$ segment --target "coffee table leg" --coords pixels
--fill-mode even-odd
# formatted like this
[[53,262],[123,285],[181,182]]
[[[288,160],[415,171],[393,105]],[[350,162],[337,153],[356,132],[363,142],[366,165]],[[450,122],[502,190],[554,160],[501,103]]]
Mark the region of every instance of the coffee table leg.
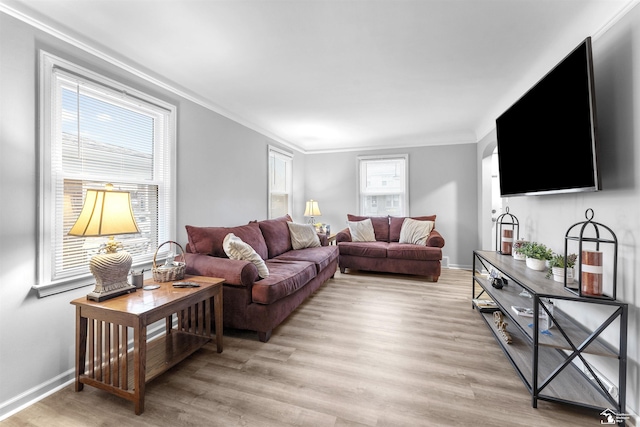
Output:
[[80,382],[80,376],[85,373],[86,354],[87,344],[87,325],[88,323],[87,318],[81,316],[81,307],[76,307],[76,367],[75,390],[77,392],[82,391],[84,384]]
[[221,353],[223,350],[223,304],[222,287],[220,287],[219,293],[214,296],[214,311],[215,319],[216,337],[217,353]]
[[146,368],[146,333],[147,335],[146,325],[138,324],[134,329],[134,394],[135,398],[134,402],[135,406],[135,414],[140,416],[144,411],[145,386]]

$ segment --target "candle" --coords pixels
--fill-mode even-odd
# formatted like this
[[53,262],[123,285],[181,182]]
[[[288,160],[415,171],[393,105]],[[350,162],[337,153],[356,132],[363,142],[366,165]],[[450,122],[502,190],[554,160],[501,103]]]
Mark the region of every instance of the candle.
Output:
[[581,290],[583,295],[600,296],[602,295],[603,270],[602,265],[602,252],[597,251],[583,250],[582,252],[581,269]]
[[510,255],[512,251],[513,237],[513,230],[511,230],[505,229],[504,231],[503,229],[502,242],[502,246],[501,253]]

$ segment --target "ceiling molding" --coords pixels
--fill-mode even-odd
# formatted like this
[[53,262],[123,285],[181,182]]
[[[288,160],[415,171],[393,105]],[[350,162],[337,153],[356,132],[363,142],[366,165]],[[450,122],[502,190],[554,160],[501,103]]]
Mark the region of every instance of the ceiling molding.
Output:
[[23,12],[4,3],[0,3],[0,11],[79,49],[84,51],[121,69],[137,77],[205,108],[231,120],[291,149],[298,151],[304,154],[310,154],[305,149],[270,132],[250,121],[220,106],[204,100],[192,93],[180,89],[162,80],[156,78],[123,61],[116,58],[94,47],[89,44],[67,34]]

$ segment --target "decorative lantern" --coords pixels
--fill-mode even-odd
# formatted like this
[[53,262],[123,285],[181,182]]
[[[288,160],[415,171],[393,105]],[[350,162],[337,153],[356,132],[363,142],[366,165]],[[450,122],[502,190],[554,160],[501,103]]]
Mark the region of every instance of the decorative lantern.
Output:
[[[617,257],[618,245],[616,236],[610,228],[600,223],[593,221],[594,211],[590,208],[584,213],[587,221],[576,223],[567,230],[565,237],[564,253],[565,276],[564,285],[565,289],[579,296],[612,300],[616,300],[617,272]],[[568,241],[578,241],[577,257],[577,285],[568,286],[566,275],[568,251]],[[607,275],[607,280],[604,280],[604,268],[609,264],[612,276]],[[604,287],[608,282],[612,283],[609,296],[605,291]],[[571,234],[575,228],[577,233]]]
[[496,220],[496,252],[502,254],[511,255],[513,248],[513,242],[519,238],[519,223],[517,217],[509,213],[509,208],[508,205],[505,209],[505,213],[500,215]]

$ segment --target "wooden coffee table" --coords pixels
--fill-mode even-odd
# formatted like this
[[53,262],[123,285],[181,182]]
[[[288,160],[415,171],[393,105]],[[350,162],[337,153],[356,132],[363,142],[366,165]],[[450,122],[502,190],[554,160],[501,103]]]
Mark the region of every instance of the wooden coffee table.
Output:
[[[224,279],[198,276],[186,276],[181,281],[196,282],[200,287],[184,288],[174,288],[173,282],[157,283],[160,287],[154,290],[139,289],[135,292],[101,302],[90,301],[83,297],[70,302],[76,306],[76,373],[75,390],[79,392],[87,384],[134,402],[136,415],[140,415],[144,410],[145,384],[186,358],[212,339],[211,320],[215,315],[215,336],[218,354],[223,350],[222,292]],[[147,326],[165,318],[166,334],[147,343]],[[173,314],[177,314],[177,328],[173,327]],[[151,278],[143,284],[148,285],[156,284]],[[132,349],[129,342],[131,330],[133,337]]]

